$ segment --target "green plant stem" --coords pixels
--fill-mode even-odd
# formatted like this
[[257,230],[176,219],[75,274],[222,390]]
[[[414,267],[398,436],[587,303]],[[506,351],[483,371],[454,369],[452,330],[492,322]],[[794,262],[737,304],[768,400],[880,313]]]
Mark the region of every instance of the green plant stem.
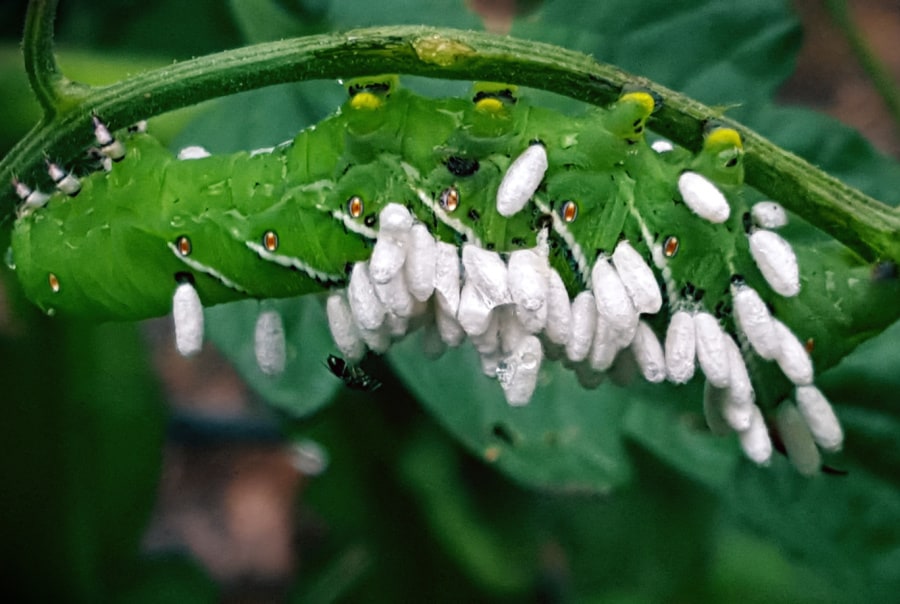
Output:
[[[210,55],[143,73],[109,86],[90,89],[79,102],[56,103],[57,118],[40,123],[0,164],[0,181],[18,175],[29,182],[46,182],[45,176],[38,180],[42,154],[71,158],[91,143],[90,113],[95,111],[116,129],[151,116],[213,98],[278,83],[317,79],[337,79],[384,73],[398,73],[449,79],[501,81],[559,92],[588,103],[605,105],[615,100],[624,84],[641,86],[657,92],[667,101],[652,125],[655,131],[692,150],[700,149],[704,122],[720,113],[689,98],[580,53],[546,44],[481,33],[413,26],[366,29],[266,43]],[[801,159],[773,145],[759,135],[725,118],[724,124],[739,129],[745,140],[747,181],[870,260],[889,259],[900,263],[900,213],[831,177]]]

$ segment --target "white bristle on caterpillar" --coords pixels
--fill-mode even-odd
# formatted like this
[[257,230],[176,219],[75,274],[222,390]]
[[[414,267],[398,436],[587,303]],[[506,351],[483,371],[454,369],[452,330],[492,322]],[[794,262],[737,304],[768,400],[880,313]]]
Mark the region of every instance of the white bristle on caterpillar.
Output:
[[757,229],[749,235],[749,245],[751,254],[758,268],[772,289],[783,296],[790,297],[797,295],[800,291],[799,270],[797,259],[791,245],[778,234],[764,229]]
[[708,381],[713,385],[719,388],[725,388],[729,385],[730,379],[729,357],[726,351],[726,345],[724,341],[727,336],[723,331],[717,319],[711,314],[704,312],[699,312],[693,316],[695,326],[697,359]]
[[757,354],[764,359],[771,360],[775,359],[781,348],[781,343],[774,325],[772,317],[765,303],[760,297],[756,290],[744,284],[732,286],[732,295],[735,319],[738,326],[744,334]]
[[356,262],[353,267],[347,290],[349,303],[354,319],[361,329],[368,330],[376,330],[381,326],[385,318],[386,310],[376,293],[369,274],[367,262]]
[[279,375],[284,371],[286,360],[286,349],[285,332],[281,316],[277,311],[269,309],[260,313],[255,326],[254,337],[254,349],[258,366],[263,373],[269,375]]
[[365,354],[366,348],[346,297],[346,293],[344,290],[329,295],[326,302],[326,313],[332,338],[341,354],[349,363],[358,363]]
[[730,207],[725,197],[713,183],[703,176],[695,172],[685,171],[680,176],[678,182],[678,188],[687,206],[698,216],[712,223],[723,223],[730,217]]
[[94,135],[98,145],[100,153],[111,160],[117,162],[124,158],[126,153],[125,147],[111,133],[107,127],[96,115],[92,115],[92,120],[94,128]]
[[617,245],[612,255],[612,262],[638,313],[653,314],[658,313],[662,306],[662,298],[659,285],[653,272],[645,260],[631,245],[627,240],[622,240]]
[[546,150],[542,144],[537,143],[531,145],[513,161],[504,175],[497,192],[496,199],[496,206],[498,211],[502,216],[509,217],[522,210],[539,186],[548,168],[548,160]]
[[631,349],[643,376],[649,383],[659,383],[665,380],[667,375],[664,353],[657,336],[646,322],[639,321],[634,338],[631,344]]
[[808,476],[816,474],[821,466],[821,456],[811,433],[799,412],[790,400],[785,400],[779,406],[775,415],[775,423],[789,459],[800,474]]
[[590,350],[596,325],[597,315],[596,303],[593,294],[588,291],[582,291],[571,302],[571,332],[566,345],[566,356],[570,361],[575,362],[584,360]]
[[825,450],[832,451],[840,450],[843,442],[843,431],[831,405],[818,388],[814,386],[797,386],[795,394],[798,410],[808,426],[816,443]]
[[69,172],[68,172],[56,163],[47,161],[47,171],[50,177],[53,181],[58,190],[67,195],[73,197],[77,195],[81,189],[81,184],[79,179]]
[[786,210],[778,203],[773,201],[760,201],[753,205],[751,209],[752,223],[758,227],[769,229],[776,229],[785,226],[788,222],[788,218]]
[[412,226],[408,239],[408,248],[404,268],[406,280],[411,294],[418,300],[422,302],[427,301],[433,293],[435,288],[435,276],[437,257],[437,251],[435,238],[424,224],[418,223]]
[[781,322],[773,318],[773,322],[780,344],[780,349],[775,359],[785,376],[797,385],[808,385],[812,383],[814,376],[814,372],[812,362],[805,348],[794,333]]
[[696,347],[696,330],[693,317],[689,312],[680,309],[672,315],[667,330],[665,342],[665,355],[667,372],[670,380],[678,385],[688,382],[693,376],[695,371]]
[[192,356],[200,352],[203,344],[204,328],[204,319],[202,303],[196,290],[193,285],[187,282],[182,282],[177,287],[173,296],[172,312],[177,350],[183,356]]
[[44,207],[50,199],[50,195],[32,189],[17,179],[14,178],[12,182],[16,195],[24,202],[20,207],[18,211],[18,216],[24,216],[39,208]]
[[592,292],[594,296],[598,313],[606,317],[613,330],[617,344],[622,348],[629,346],[636,332],[639,315],[616,270],[610,263],[605,255],[601,254],[597,259],[592,269],[591,277],[592,283]]

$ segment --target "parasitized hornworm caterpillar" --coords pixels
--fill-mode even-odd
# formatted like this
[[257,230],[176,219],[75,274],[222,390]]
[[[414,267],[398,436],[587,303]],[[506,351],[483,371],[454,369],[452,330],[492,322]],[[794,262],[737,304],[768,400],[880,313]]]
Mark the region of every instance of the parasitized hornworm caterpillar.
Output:
[[[425,99],[399,87],[392,76],[350,82],[350,98],[340,112],[275,148],[219,157],[192,146],[175,157],[141,131],[120,142],[95,117],[94,128],[103,169],[80,179],[53,162],[48,169],[59,190],[48,196],[15,182],[22,204],[11,241],[17,273],[28,296],[43,309],[106,319],[136,319],[174,312],[178,350],[189,355],[202,346],[203,306],[244,298],[288,297],[329,289],[326,310],[334,341],[349,367],[421,326],[429,355],[469,339],[480,353],[484,373],[498,380],[510,405],[529,402],[544,359],[561,359],[587,388],[599,384],[605,374],[631,362],[648,381],[685,383],[701,372],[705,377],[704,411],[713,432],[736,431],[746,454],[757,463],[767,463],[773,449],[748,366],[758,362],[773,362],[796,388],[796,403],[783,401],[777,419],[793,442],[787,451],[802,451],[801,469],[813,472],[820,448],[839,449],[843,434],[830,406],[815,385],[811,358],[795,334],[770,311],[770,300],[798,295],[801,271],[791,245],[774,231],[787,222],[785,211],[772,200],[749,207],[743,200],[742,142],[736,130],[711,127],[698,155],[665,143],[648,146],[643,130],[658,101],[645,91],[625,91],[614,105],[574,118],[524,102],[510,86],[477,85],[472,99]],[[254,340],[261,369],[272,374],[284,368],[284,331],[277,313],[268,309],[261,313]]]

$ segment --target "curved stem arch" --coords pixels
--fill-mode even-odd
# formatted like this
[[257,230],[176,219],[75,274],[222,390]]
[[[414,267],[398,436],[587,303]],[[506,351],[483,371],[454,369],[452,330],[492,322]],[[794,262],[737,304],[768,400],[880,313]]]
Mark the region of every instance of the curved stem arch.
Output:
[[32,84],[45,109],[45,118],[0,163],[0,181],[8,182],[15,176],[34,182],[46,182],[40,174],[44,155],[71,156],[91,143],[90,114],[95,111],[115,129],[146,118],[213,98],[275,84],[307,80],[347,78],[386,73],[398,73],[446,79],[500,81],[554,91],[588,103],[603,105],[615,101],[624,85],[645,87],[661,95],[667,101],[652,123],[653,130],[694,151],[702,144],[703,123],[712,117],[740,131],[745,141],[746,181],[870,260],[887,259],[900,263],[900,215],[896,210],[855,190],[708,107],[678,93],[577,52],[542,43],[483,33],[417,26],[402,26],[371,28],[264,43],[210,55],[145,72],[108,86],[87,88],[68,83],[56,69],[48,29],[55,0],[37,0],[29,19],[35,34],[25,38]]

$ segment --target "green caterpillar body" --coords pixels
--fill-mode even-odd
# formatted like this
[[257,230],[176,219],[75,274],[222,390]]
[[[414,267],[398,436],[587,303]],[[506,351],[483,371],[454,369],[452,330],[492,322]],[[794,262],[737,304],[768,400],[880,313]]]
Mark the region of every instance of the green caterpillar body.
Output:
[[[473,99],[426,99],[398,87],[394,77],[351,81],[349,99],[338,113],[274,148],[219,157],[195,152],[176,158],[149,135],[138,133],[126,139],[127,157],[77,181],[55,166],[50,172],[60,189],[41,205],[23,188],[24,204],[13,230],[12,249],[16,270],[28,297],[46,311],[128,321],[174,312],[180,351],[191,353],[202,343],[202,307],[244,298],[278,298],[330,290],[326,311],[336,344],[351,366],[369,350],[384,352],[393,340],[421,324],[438,331],[443,344],[456,345],[468,335],[481,355],[484,373],[499,380],[510,405],[530,400],[544,356],[561,356],[587,388],[634,360],[647,380],[683,383],[693,378],[696,361],[708,380],[703,405],[713,431],[735,430],[748,457],[762,464],[770,458],[772,447],[747,367],[771,360],[792,385],[804,425],[791,403],[779,429],[804,473],[818,469],[817,448],[839,448],[843,436],[831,408],[813,384],[812,362],[800,339],[770,313],[800,291],[801,279],[794,249],[774,232],[787,218],[774,201],[751,206],[744,200],[742,139],[732,128],[711,128],[699,153],[649,146],[643,134],[656,100],[642,91],[625,92],[614,105],[572,117],[519,100],[509,86],[478,85]],[[257,358],[263,372],[278,372],[284,367],[283,329],[276,312],[263,311],[256,327]],[[101,130],[96,138],[111,160],[122,159],[110,134]]]
[[[56,191],[45,207],[21,217],[15,224],[12,247],[17,272],[28,296],[45,311],[88,316],[104,320],[131,320],[168,313],[175,276],[190,273],[205,305],[247,297],[288,297],[319,290],[346,279],[346,266],[369,255],[379,212],[390,201],[406,205],[445,242],[476,238],[487,248],[503,251],[534,246],[541,210],[503,217],[493,208],[497,187],[512,158],[534,141],[541,141],[548,150],[549,162],[542,207],[559,212],[566,201],[574,201],[579,215],[567,227],[584,252],[580,268],[563,240],[555,239],[553,262],[572,291],[582,286],[597,250],[611,250],[622,237],[648,248],[635,217],[638,212],[658,244],[670,235],[679,237],[679,258],[671,263],[676,280],[712,292],[726,271],[720,258],[733,256],[733,236],[697,219],[678,199],[677,174],[692,164],[662,161],[643,141],[640,131],[649,113],[645,104],[629,103],[576,118],[508,99],[486,109],[463,99],[426,99],[392,85],[373,107],[354,107],[351,100],[339,113],[271,151],[179,160],[144,133],[129,137],[127,160],[82,179],[82,190],[74,199]],[[446,192],[455,191],[459,205],[445,222],[434,217]],[[359,215],[351,216],[347,203],[356,196],[363,204]],[[277,235],[277,249],[266,250],[266,233]],[[742,209],[737,186],[729,201]],[[428,125],[413,131],[406,124]],[[433,206],[422,203],[423,191]]]

